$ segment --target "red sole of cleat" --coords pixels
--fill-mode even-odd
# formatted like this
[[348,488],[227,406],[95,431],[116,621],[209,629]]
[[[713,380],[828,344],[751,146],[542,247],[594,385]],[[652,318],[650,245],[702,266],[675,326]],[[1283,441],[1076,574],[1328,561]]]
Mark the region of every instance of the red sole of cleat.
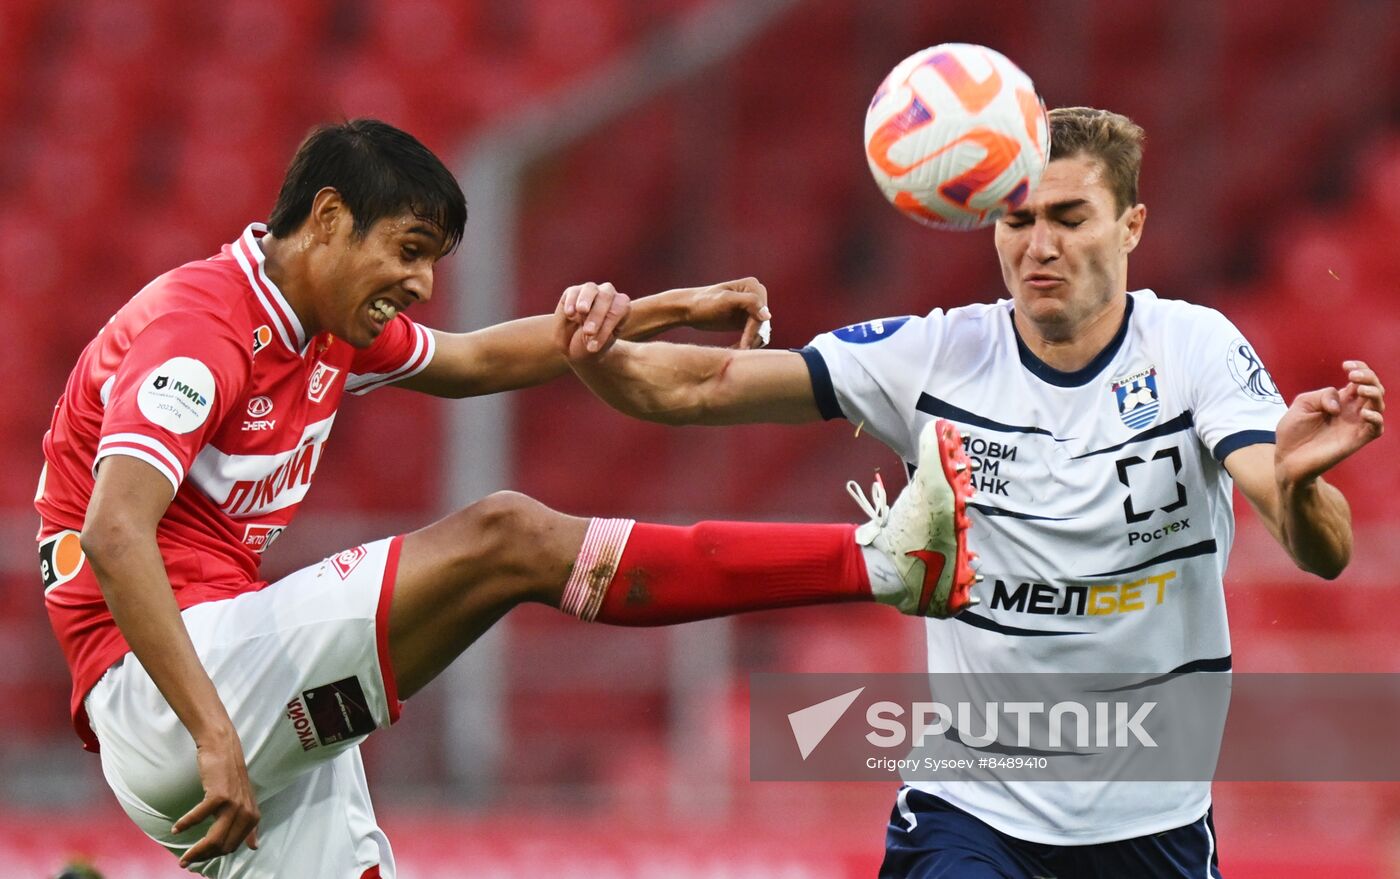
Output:
[[[937,424],[940,459],[945,475],[954,492],[956,541],[957,549],[952,583],[947,602],[949,614],[953,615],[963,610],[971,604],[971,590],[976,581],[976,575],[971,566],[975,554],[968,552],[967,537],[971,525],[966,505],[975,492],[972,481],[972,464],[964,450],[960,433],[950,421],[940,419]],[[958,470],[958,464],[963,465],[962,470]]]

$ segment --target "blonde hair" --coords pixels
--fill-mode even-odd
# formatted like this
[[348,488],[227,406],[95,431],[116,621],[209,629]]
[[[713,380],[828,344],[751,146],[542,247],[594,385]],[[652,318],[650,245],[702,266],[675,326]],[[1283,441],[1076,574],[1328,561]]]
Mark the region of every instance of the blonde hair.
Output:
[[1086,154],[1099,160],[1103,166],[1108,186],[1114,197],[1119,213],[1138,203],[1138,182],[1145,136],[1144,130],[1126,116],[1108,111],[1086,107],[1053,108],[1048,114],[1051,136],[1051,160]]

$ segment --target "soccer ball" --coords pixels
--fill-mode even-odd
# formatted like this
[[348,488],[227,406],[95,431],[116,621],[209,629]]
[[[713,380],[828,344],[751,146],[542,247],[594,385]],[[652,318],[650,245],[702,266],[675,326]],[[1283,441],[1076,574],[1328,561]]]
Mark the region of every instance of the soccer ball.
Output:
[[1049,127],[1046,112],[1030,78],[1003,54],[979,45],[951,43],[924,49],[898,64],[876,91],[866,115],[864,136],[867,161],[881,191],[902,213],[926,225],[947,229],[972,229],[990,225],[1005,212],[1019,206],[1039,182],[1049,156]]

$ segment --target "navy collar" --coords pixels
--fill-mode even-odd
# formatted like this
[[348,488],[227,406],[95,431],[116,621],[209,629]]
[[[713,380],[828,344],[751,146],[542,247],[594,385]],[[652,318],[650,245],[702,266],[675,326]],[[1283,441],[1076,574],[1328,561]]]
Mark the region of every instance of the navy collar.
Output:
[[1109,343],[1085,366],[1075,371],[1062,371],[1047,364],[1032,352],[1021,337],[1014,323],[1014,308],[1008,312],[1012,320],[1012,327],[1021,363],[1029,371],[1038,378],[1050,384],[1061,387],[1079,387],[1088,383],[1105,368],[1121,348],[1126,337],[1130,319],[1134,306],[1134,297],[1128,293],[1125,310],[1120,327]]

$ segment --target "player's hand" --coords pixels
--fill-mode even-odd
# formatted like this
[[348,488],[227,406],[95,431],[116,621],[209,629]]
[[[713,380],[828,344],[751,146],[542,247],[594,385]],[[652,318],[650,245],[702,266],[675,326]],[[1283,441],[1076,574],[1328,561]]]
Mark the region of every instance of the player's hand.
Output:
[[1282,418],[1276,430],[1275,477],[1282,485],[1297,485],[1313,480],[1383,433],[1384,388],[1375,373],[1363,361],[1350,360],[1342,364],[1347,371],[1347,383],[1342,388],[1326,388],[1299,395]]
[[580,356],[601,354],[615,341],[631,310],[630,297],[617,291],[611,283],[596,284],[592,282],[569,287],[564,292],[556,310],[557,322],[557,340],[561,350],[574,359]]
[[197,743],[197,767],[205,795],[202,801],[177,821],[171,830],[178,834],[209,819],[214,819],[206,834],[186,851],[180,860],[180,867],[188,868],[191,864],[233,852],[246,841],[250,848],[257,849],[256,832],[260,814],[248,774],[242,748],[235,731],[230,728],[226,733],[215,737],[208,743]]
[[685,297],[687,317],[684,324],[701,330],[718,331],[742,330],[737,347],[746,349],[766,346],[769,340],[769,325],[771,313],[767,305],[767,291],[763,284],[753,277],[748,277],[681,291],[670,291],[674,294],[683,293]]

